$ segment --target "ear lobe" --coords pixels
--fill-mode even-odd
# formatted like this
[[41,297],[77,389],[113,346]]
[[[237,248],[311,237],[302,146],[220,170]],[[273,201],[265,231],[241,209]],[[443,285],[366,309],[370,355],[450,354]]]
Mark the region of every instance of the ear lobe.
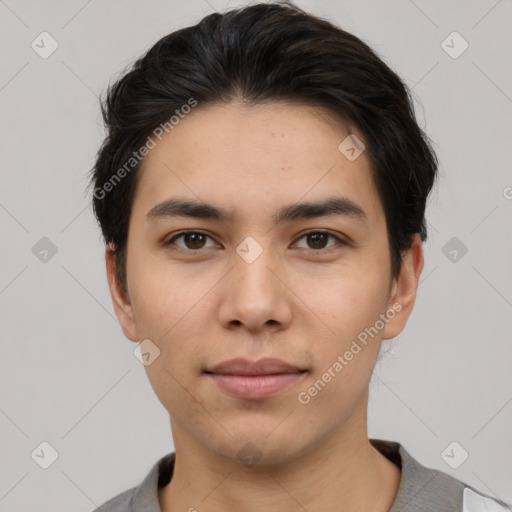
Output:
[[117,278],[115,264],[115,247],[111,244],[107,244],[105,250],[105,256],[107,279],[115,312],[125,335],[128,339],[135,342],[139,341],[135,324],[132,305],[129,299],[124,292]]
[[[388,304],[388,308],[392,308],[397,311],[393,318],[388,321],[383,332],[383,339],[390,339],[395,337],[402,332],[411,313],[414,305],[418,286],[419,278],[423,269],[424,263],[422,241],[420,236],[417,232],[413,238],[413,242],[411,246],[404,255],[402,261],[402,267],[399,275],[394,280],[390,297]],[[392,307],[396,304],[395,308]]]

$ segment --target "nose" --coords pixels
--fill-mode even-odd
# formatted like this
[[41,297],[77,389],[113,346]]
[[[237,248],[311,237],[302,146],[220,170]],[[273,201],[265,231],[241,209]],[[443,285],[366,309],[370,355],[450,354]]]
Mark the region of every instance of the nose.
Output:
[[269,246],[262,247],[261,242],[258,254],[254,254],[254,245],[241,245],[233,256],[233,267],[223,281],[221,291],[221,304],[219,310],[220,321],[225,327],[244,326],[247,330],[256,332],[271,326],[273,330],[279,330],[287,328],[292,321],[293,313],[293,294],[287,283],[285,267],[281,264],[273,253]]

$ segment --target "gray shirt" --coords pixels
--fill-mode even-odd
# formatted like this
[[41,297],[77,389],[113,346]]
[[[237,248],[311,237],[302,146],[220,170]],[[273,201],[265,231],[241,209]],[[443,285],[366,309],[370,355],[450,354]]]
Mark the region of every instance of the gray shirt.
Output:
[[[410,455],[400,443],[375,439],[370,439],[371,444],[401,469],[401,478],[397,494],[389,512],[512,512],[511,505],[484,494],[443,472],[422,466]],[[161,512],[159,504],[157,490],[170,482],[173,473],[175,456],[174,452],[164,456],[154,464],[140,485],[127,490],[107,501],[92,512]]]

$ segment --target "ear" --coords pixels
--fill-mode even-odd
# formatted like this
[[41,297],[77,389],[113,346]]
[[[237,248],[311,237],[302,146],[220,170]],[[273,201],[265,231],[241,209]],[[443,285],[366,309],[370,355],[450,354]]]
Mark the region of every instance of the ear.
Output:
[[422,240],[419,233],[414,234],[412,246],[407,251],[403,257],[402,262],[402,267],[399,275],[393,279],[392,287],[388,304],[388,309],[394,309],[395,315],[387,322],[383,331],[383,339],[390,339],[395,337],[402,332],[412,311],[415,301],[419,278],[423,269],[424,264]]
[[108,244],[105,250],[105,255],[107,278],[113,305],[116,315],[120,323],[124,333],[127,338],[132,341],[139,341],[136,326],[134,320],[132,304],[122,289],[118,281],[115,270],[115,251],[112,245]]

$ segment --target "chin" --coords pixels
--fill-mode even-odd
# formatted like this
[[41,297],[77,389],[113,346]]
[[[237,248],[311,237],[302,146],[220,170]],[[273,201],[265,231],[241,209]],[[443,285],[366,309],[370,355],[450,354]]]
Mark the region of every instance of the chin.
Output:
[[220,456],[231,461],[249,465],[270,465],[282,463],[292,460],[300,455],[301,449],[297,442],[297,437],[292,435],[289,429],[284,429],[278,434],[274,424],[273,428],[255,429],[254,426],[245,430],[240,430],[235,434],[228,436],[219,444],[213,450]]

